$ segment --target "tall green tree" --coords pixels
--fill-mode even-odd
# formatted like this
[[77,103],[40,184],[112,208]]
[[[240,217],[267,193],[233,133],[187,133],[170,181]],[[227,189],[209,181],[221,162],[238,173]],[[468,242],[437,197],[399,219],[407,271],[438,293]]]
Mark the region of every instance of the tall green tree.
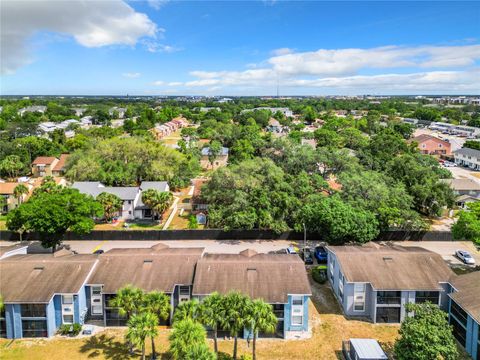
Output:
[[205,344],[206,338],[206,331],[201,323],[192,320],[190,317],[174,323],[172,332],[169,337],[170,343],[170,347],[169,352],[173,355],[174,359],[181,360],[186,359],[190,351],[193,347]]
[[183,360],[216,360],[217,358],[216,354],[210,350],[210,349],[206,343],[198,343],[200,344],[195,344],[188,349]]
[[147,337],[153,338],[158,335],[158,331],[157,327],[158,323],[158,319],[156,315],[150,312],[142,312],[142,313],[134,315],[128,320],[128,328],[126,336],[127,340],[131,343],[136,345],[140,347],[142,352],[141,359],[145,360],[145,342]]
[[173,195],[169,192],[162,192],[155,189],[149,189],[142,192],[142,202],[151,209],[154,214],[155,215],[160,218],[163,213],[171,206],[173,199]]
[[62,187],[52,193],[44,192],[36,194],[17,208],[11,211],[7,216],[7,229],[14,231],[24,230],[29,231],[34,231],[38,233],[43,247],[50,248],[54,248],[61,243],[62,238],[67,231],[71,231],[77,234],[84,234],[89,232],[93,229],[94,225],[93,217],[99,217],[103,215],[103,209],[93,198],[82,194],[76,189]]
[[179,304],[175,310],[173,318],[173,323],[178,322],[187,319],[191,319],[197,321],[199,316],[200,307],[200,303],[195,299],[191,299],[193,300],[186,301]]
[[231,292],[225,296],[223,303],[223,309],[222,313],[223,317],[222,324],[222,328],[229,331],[234,338],[233,359],[237,360],[237,354],[238,336],[247,324],[246,322],[248,311],[251,301],[248,297],[238,292]]
[[207,326],[212,329],[213,333],[214,343],[214,349],[215,353],[218,353],[218,330],[221,325],[223,320],[224,304],[224,297],[218,293],[214,292],[208,296],[201,302],[200,307],[200,319],[201,323]]
[[23,184],[18,184],[14,189],[14,195],[17,199],[18,204],[21,204],[23,201],[23,196],[29,193],[29,189]]
[[[157,291],[152,291],[145,294],[143,298],[145,311],[146,310],[156,315],[159,320],[165,320],[169,318],[171,308],[170,303],[170,299],[165,293]],[[156,352],[155,347],[154,336],[151,337],[152,355],[152,359],[156,359]]]
[[222,150],[222,145],[219,141],[215,140],[214,140],[210,142],[208,146],[208,158],[211,165],[212,166],[217,158],[220,154]]
[[12,179],[17,177],[24,168],[24,166],[19,156],[15,155],[9,155],[4,158],[4,159],[0,161],[0,173],[6,175],[7,177]]
[[455,340],[452,333],[452,326],[449,325],[447,319],[448,315],[439,309],[438,305],[426,302],[422,304],[406,304],[405,308],[408,313],[413,313],[413,316],[408,317],[402,322],[399,333],[400,337],[395,344],[394,351],[395,355],[398,360],[430,360],[435,359],[454,360],[458,358],[458,352]]
[[98,195],[96,199],[100,204],[103,208],[104,212],[104,217],[107,222],[110,222],[115,215],[122,210],[123,202],[117,195],[105,192],[103,192]]
[[259,332],[270,333],[270,334],[275,332],[278,320],[274,313],[272,305],[269,304],[260,299],[256,299],[251,302],[248,307],[245,321],[246,327],[251,333],[253,337],[252,354],[253,360],[256,360],[256,342]]
[[452,234],[455,239],[465,239],[470,240],[474,242],[478,245],[480,245],[480,203],[476,202],[468,203],[468,210],[463,210],[459,212],[457,221],[452,227]]

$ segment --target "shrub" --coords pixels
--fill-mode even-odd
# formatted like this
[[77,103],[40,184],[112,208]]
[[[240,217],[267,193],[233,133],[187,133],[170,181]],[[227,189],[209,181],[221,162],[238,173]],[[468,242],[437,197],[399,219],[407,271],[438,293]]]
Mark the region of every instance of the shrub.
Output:
[[190,215],[189,219],[188,228],[191,229],[197,229],[198,227],[198,222],[196,216],[192,215]]
[[69,324],[61,324],[58,329],[58,333],[62,335],[69,335],[69,334],[71,330],[71,325]]
[[242,355],[240,356],[240,360],[252,360],[252,356],[247,354]]
[[229,355],[229,354],[222,352],[218,352],[217,356],[217,360],[232,360],[232,356]]
[[327,270],[327,266],[325,265],[318,265],[312,269],[312,276],[315,282],[316,281],[317,283],[324,284],[327,280],[327,276],[326,272]]
[[82,329],[82,325],[78,323],[74,323],[72,326],[71,330],[71,334],[72,336],[76,336],[80,333]]

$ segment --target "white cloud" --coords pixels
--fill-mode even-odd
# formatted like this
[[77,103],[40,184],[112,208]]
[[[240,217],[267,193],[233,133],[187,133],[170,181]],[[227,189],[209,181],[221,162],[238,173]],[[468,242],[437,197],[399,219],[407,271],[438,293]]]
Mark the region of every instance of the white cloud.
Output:
[[288,48],[278,48],[280,49],[275,49],[271,51],[271,54],[275,56],[278,56],[290,54],[294,52],[292,49]]
[[163,81],[159,80],[157,81],[152,82],[152,85],[157,86],[163,86],[167,84]]
[[155,40],[147,39],[146,39],[141,42],[145,45],[145,46],[149,52],[155,53],[159,52],[168,53],[172,53],[177,52],[182,50],[184,49],[176,47],[169,45],[163,44]]
[[156,24],[149,19],[147,15],[137,12],[125,2],[120,0],[98,1],[80,1],[76,0],[64,1],[32,0],[24,0],[20,1],[0,1],[2,26],[1,37],[1,74],[14,73],[16,69],[33,61],[28,44],[29,38],[36,33],[42,31],[54,32],[73,37],[80,45],[87,47],[98,47],[117,44],[134,46],[142,36],[155,38],[159,29]]
[[181,82],[176,81],[178,82],[170,82],[166,85],[171,86],[179,86],[183,85],[183,83]]
[[156,10],[160,10],[163,6],[169,2],[169,0],[147,0],[148,5]]
[[[387,92],[391,90],[420,91],[449,91],[454,90],[479,91],[480,71],[476,62],[480,59],[480,45],[463,45],[461,46],[424,46],[414,47],[388,46],[369,49],[336,49],[332,50],[322,49],[313,52],[293,53],[281,49],[277,53],[285,53],[281,55],[275,55],[266,60],[262,68],[255,68],[242,71],[191,71],[190,75],[196,78],[183,84],[187,87],[208,88],[222,86],[233,88],[246,87],[262,88],[276,86],[278,80],[281,87],[356,89],[382,90]],[[367,71],[372,74],[365,75]],[[388,73],[383,73],[388,69]]]
[[122,76],[128,78],[137,78],[141,76],[141,73],[137,72],[128,72],[126,73],[122,73]]

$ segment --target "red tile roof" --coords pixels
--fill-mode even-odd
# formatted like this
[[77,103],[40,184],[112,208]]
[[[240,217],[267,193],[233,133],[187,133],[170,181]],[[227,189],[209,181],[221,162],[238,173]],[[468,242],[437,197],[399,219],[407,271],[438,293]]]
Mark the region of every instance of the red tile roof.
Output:
[[49,165],[53,163],[56,159],[55,157],[49,157],[39,156],[41,157],[37,157],[33,162],[32,165],[36,165],[41,164]]

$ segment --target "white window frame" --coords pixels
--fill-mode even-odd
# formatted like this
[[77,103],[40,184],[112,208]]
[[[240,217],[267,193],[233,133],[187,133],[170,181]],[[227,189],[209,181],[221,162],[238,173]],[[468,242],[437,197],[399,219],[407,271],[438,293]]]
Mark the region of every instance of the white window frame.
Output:
[[[104,309],[103,301],[102,286],[98,285],[92,285],[90,288],[90,310],[92,315],[103,315]],[[94,288],[98,288],[100,289],[100,293],[98,294],[94,294]],[[102,310],[99,312],[94,312],[94,307],[98,307]],[[101,300],[100,301],[99,303],[94,303],[93,298]]]
[[[292,296],[292,300],[291,311],[290,321],[292,326],[303,326],[304,320],[304,300],[303,296],[296,295],[298,296]],[[301,323],[294,323],[294,318],[297,318],[295,317],[300,317],[301,319]],[[294,306],[294,301],[297,301],[300,300],[302,304],[295,304]]]
[[[353,311],[356,312],[363,312],[365,311],[366,299],[366,283],[354,283],[354,292]],[[356,309],[356,303],[362,303],[363,305],[362,309],[360,310]],[[359,290],[356,288],[360,286],[364,287],[363,288],[363,290]]]
[[[62,305],[61,310],[62,308],[62,324],[73,324],[75,321],[75,311],[74,298],[73,294],[64,294],[66,295],[62,295],[61,299]],[[71,321],[66,321],[65,318],[66,316],[71,317]],[[71,302],[66,302],[65,299],[71,299]]]

